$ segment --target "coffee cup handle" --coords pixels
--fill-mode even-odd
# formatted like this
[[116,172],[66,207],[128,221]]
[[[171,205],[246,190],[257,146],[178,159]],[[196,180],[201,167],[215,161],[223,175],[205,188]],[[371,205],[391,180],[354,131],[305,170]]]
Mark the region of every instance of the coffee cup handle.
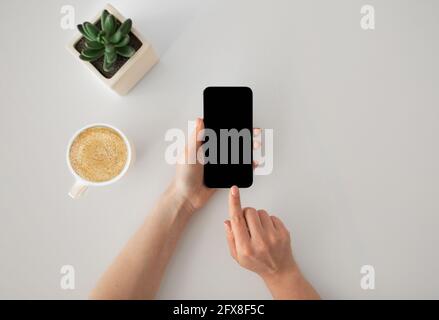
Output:
[[84,184],[84,183],[80,181],[76,181],[72,187],[71,188],[68,194],[71,197],[74,199],[81,197],[85,192],[88,188],[88,186]]

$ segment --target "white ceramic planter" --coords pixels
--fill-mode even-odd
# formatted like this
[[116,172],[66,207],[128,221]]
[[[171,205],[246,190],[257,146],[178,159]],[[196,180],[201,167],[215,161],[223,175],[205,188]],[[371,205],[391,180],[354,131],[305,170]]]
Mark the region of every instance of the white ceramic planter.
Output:
[[[131,31],[142,43],[142,45],[128,61],[110,78],[104,77],[95,67],[91,62],[84,61],[79,58],[80,53],[76,50],[75,46],[82,37],[82,36],[78,31],[78,34],[68,46],[69,51],[74,55],[79,62],[83,64],[99,78],[104,83],[110,88],[120,95],[124,95],[128,93],[143,77],[159,60],[151,44],[144,39],[134,27],[132,27]],[[115,16],[115,18],[121,22],[125,21],[125,18],[112,6],[107,4],[105,8],[101,11],[106,10],[110,13]],[[94,23],[99,20],[102,12],[98,12],[100,13],[90,22]]]

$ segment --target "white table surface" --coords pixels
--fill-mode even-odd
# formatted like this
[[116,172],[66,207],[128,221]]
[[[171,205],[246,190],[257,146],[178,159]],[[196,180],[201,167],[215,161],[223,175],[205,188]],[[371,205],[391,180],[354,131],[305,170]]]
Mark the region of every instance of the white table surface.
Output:
[[[0,132],[2,144],[0,165],[0,298],[85,298],[99,276],[138,226],[173,175],[174,169],[164,161],[165,131],[172,127],[186,128],[186,121],[202,114],[202,89],[209,85],[249,85],[254,91],[254,123],[259,126],[274,129],[274,172],[270,175],[256,177],[252,189],[243,190],[243,203],[270,211],[281,217],[292,232],[294,253],[303,271],[324,298],[439,298],[438,218],[439,208],[439,89],[439,34],[439,2],[434,0],[379,1],[375,0],[293,1],[137,0],[112,2],[156,48],[162,61],[125,98],[114,95],[64,49],[77,31],[60,29],[60,7],[65,4],[74,4],[78,23],[92,18],[107,1],[3,1],[0,13]],[[224,235],[223,221],[227,216],[226,191],[221,191],[191,222],[168,269],[158,298],[195,298],[265,299],[271,296],[257,276],[241,268],[230,258]],[[73,133],[82,126],[94,122],[105,122],[120,127],[133,141],[137,150],[137,162],[125,178],[110,187],[89,190],[87,196],[77,201],[70,199],[67,192],[73,180],[65,164],[66,144]],[[375,5],[377,29],[367,32],[360,28],[360,7],[365,4]],[[360,267],[366,264],[374,265],[376,273],[376,288],[372,292],[360,289]],[[76,272],[76,290],[60,289],[60,267],[67,264],[74,265]]]

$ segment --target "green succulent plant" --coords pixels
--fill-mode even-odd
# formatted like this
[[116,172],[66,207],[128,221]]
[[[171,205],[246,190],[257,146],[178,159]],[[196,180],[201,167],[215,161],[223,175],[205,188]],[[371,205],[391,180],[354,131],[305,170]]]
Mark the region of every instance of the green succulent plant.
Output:
[[92,62],[104,56],[103,67],[104,71],[111,72],[117,59],[118,55],[124,57],[130,58],[135,53],[135,49],[129,45],[130,39],[129,34],[131,30],[132,24],[131,18],[126,20],[117,27],[118,24],[116,18],[106,10],[103,10],[100,20],[101,30],[94,24],[87,22],[77,25],[78,29],[85,38],[85,48],[81,51],[80,58],[83,60]]

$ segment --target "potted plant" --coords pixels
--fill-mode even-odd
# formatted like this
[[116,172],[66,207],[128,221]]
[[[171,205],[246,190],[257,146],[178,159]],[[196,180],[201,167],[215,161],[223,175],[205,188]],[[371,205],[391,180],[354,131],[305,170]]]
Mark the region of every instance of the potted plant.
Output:
[[102,12],[95,17],[92,22],[88,22],[78,25],[78,29],[80,33],[68,46],[69,50],[86,66],[104,82],[108,86],[120,95],[126,95],[144,75],[158,62],[158,58],[154,50],[150,44],[142,38],[140,34],[133,28],[131,19],[125,19],[112,5],[107,5]]

